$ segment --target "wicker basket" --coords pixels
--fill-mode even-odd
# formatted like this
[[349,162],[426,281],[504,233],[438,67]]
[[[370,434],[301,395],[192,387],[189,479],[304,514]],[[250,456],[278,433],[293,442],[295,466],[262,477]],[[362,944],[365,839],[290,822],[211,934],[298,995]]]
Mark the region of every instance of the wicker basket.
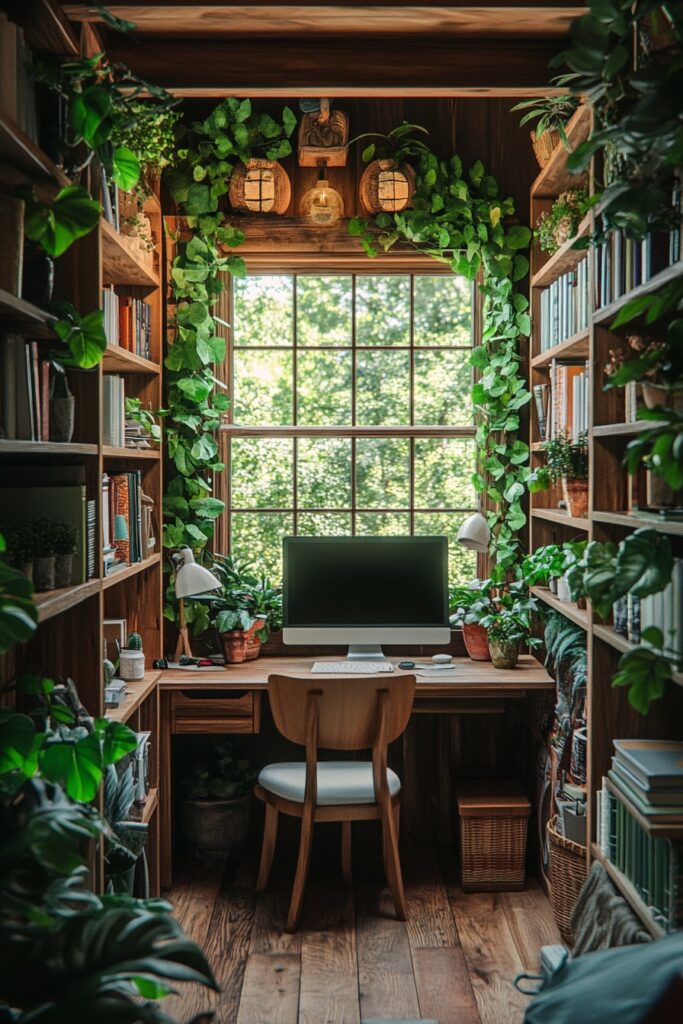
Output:
[[398,168],[392,160],[378,160],[373,161],[365,168],[359,184],[359,195],[362,206],[367,213],[398,212],[410,204],[415,188],[415,173],[408,164]]
[[229,201],[232,208],[244,212],[281,215],[285,213],[291,201],[291,184],[288,176],[281,164],[276,161],[253,158],[246,164],[239,163],[231,175],[229,187]]
[[540,167],[543,169],[550,159],[555,148],[560,141],[560,134],[555,130],[550,130],[544,132],[538,139],[534,131],[530,132],[534,152]]
[[586,847],[578,844],[560,835],[557,830],[557,815],[548,822],[547,829],[549,844],[549,862],[551,889],[551,904],[555,920],[563,941],[570,947],[573,943],[573,935],[570,923],[571,915],[580,891],[586,879]]
[[525,888],[525,867],[526,845],[530,805],[517,782],[494,780],[479,780],[459,784],[457,794],[459,821],[462,889],[466,891],[504,891],[519,890]]

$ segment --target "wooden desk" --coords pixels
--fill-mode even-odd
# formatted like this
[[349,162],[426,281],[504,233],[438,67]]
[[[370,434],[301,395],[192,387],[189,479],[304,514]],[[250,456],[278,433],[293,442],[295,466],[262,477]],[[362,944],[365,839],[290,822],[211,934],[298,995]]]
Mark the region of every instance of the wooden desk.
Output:
[[[256,733],[260,730],[261,696],[267,689],[268,676],[276,673],[311,678],[312,658],[303,659],[291,657],[263,657],[217,671],[166,670],[160,674],[161,703],[159,747],[160,755],[160,795],[161,877],[162,889],[172,885],[172,850],[171,749],[173,735],[198,733],[243,734]],[[454,658],[452,663],[458,681],[439,681],[438,677],[426,681],[418,679],[414,707],[415,714],[473,714],[502,713],[505,700],[522,699],[529,691],[554,690],[554,682],[540,663],[530,655],[521,656],[516,669],[496,670],[490,662],[474,662],[466,658]],[[321,657],[315,660],[339,661],[339,657]],[[403,674],[412,674],[417,670],[399,671]],[[396,666],[400,659],[392,659]]]

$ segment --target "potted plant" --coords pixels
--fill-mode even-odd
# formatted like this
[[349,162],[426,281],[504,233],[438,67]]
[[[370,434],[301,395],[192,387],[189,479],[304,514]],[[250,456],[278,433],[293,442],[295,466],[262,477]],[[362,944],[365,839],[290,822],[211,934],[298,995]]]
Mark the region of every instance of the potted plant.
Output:
[[634,381],[641,384],[643,400],[648,409],[662,408],[683,414],[683,343],[679,331],[674,331],[670,328],[665,338],[661,339],[635,334],[627,336],[627,350],[609,350],[609,361],[605,367],[606,380],[604,390],[624,386]]
[[530,647],[538,646],[541,641],[531,636],[531,611],[537,608],[533,598],[515,597],[509,592],[498,597],[495,602],[495,608],[490,614],[483,617],[480,624],[488,630],[490,656],[494,667],[501,669],[513,669],[518,662],[520,645],[522,641]]
[[240,663],[245,660],[248,641],[253,632],[258,628],[259,620],[254,617],[244,608],[222,608],[216,614],[214,622],[219,635],[226,663]]
[[31,543],[34,551],[34,583],[37,591],[41,592],[55,589],[55,570],[56,556],[54,534],[54,524],[43,518],[31,520],[28,525]]
[[564,567],[564,556],[562,547],[555,544],[550,544],[538,548],[525,557],[522,563],[522,576],[528,587],[537,586],[548,587],[553,593],[557,593],[557,581],[562,576]]
[[[238,660],[250,660],[258,658],[262,644],[266,642],[272,629],[280,628],[282,615],[282,588],[275,587],[264,573],[260,574],[249,565],[229,556],[214,555],[212,569],[223,583],[222,593],[212,601],[215,612],[245,610],[254,621],[253,628],[247,628],[247,638],[244,658]],[[229,622],[238,621],[231,631],[241,629],[240,620],[224,618],[220,620],[223,625]],[[214,621],[218,629],[218,614]],[[235,642],[234,649],[240,645]]]
[[576,236],[583,218],[590,206],[587,190],[583,188],[574,188],[562,192],[553,204],[550,211],[544,211],[539,217],[534,234],[539,241],[542,250],[552,255],[563,243]]
[[205,739],[202,738],[202,755],[193,763],[189,772],[182,782],[181,826],[184,837],[192,849],[195,858],[207,864],[238,856],[248,836],[251,796],[256,777],[250,761],[239,757],[233,744],[225,740],[216,740],[207,755]]
[[492,611],[493,607],[491,599],[491,580],[481,581],[477,580],[470,586],[452,586],[449,593],[450,621],[452,627],[462,628],[463,638],[468,655],[472,661],[490,661],[487,629],[481,624],[481,619]]
[[565,130],[566,126],[579,104],[578,97],[570,95],[557,95],[525,100],[515,105],[511,111],[525,110],[526,112],[520,121],[520,127],[536,120],[536,129],[531,131],[531,136],[534,152],[542,169],[550,158],[559,141],[569,150],[569,145]]
[[564,500],[570,516],[581,518],[586,516],[588,504],[588,448],[587,433],[581,432],[575,440],[562,433],[542,445],[546,456],[546,465],[530,474],[528,482],[530,491],[534,493],[546,489],[561,479]]
[[26,523],[12,524],[2,528],[2,532],[5,537],[8,561],[11,566],[17,569],[32,582],[34,573],[35,540],[31,522]]
[[586,540],[566,542],[562,547],[562,574],[558,583],[558,596],[562,600],[576,603],[579,608],[586,608],[586,591],[584,582],[582,561],[587,544]]
[[359,186],[359,194],[362,206],[367,213],[397,213],[409,204],[415,188],[415,174],[410,162],[411,158],[418,159],[429,152],[428,147],[416,134],[420,132],[427,136],[428,131],[421,126],[405,122],[388,133],[364,133],[352,141],[357,141],[364,138],[377,138],[379,142],[372,142],[363,150],[362,157],[368,164],[363,173]]
[[59,522],[53,524],[53,544],[55,556],[55,587],[65,587],[70,585],[72,580],[73,558],[76,551],[76,544],[77,532],[74,524]]

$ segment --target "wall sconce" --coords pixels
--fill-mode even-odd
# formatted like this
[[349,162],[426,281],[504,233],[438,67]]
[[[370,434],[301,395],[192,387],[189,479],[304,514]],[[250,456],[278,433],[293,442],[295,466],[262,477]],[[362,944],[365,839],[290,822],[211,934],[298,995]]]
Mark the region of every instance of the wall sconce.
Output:
[[306,222],[312,225],[322,227],[335,225],[344,213],[344,206],[342,196],[330,186],[326,176],[327,166],[326,161],[322,160],[318,163],[320,168],[318,181],[315,187],[307,191],[300,201],[299,214]]

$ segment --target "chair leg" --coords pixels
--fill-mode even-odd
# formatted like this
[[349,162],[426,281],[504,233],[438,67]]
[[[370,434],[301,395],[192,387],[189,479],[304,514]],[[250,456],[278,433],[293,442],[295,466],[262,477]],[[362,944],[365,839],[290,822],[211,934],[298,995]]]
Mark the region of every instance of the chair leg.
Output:
[[396,916],[400,920],[405,920],[407,914],[398,845],[398,837],[393,809],[388,801],[382,810],[383,845],[384,850],[385,868],[388,882],[392,895]]
[[352,886],[352,825],[351,821],[342,821],[342,867],[344,883],[348,886]]
[[277,833],[278,817],[277,808],[266,802],[264,830],[259,872],[256,884],[256,892],[260,893],[266,890],[269,878],[275,850]]
[[308,814],[305,810],[301,820],[301,828],[300,841],[297,865],[292,894],[285,930],[289,932],[295,931],[299,922],[308,873],[312,843],[314,819],[314,805]]

